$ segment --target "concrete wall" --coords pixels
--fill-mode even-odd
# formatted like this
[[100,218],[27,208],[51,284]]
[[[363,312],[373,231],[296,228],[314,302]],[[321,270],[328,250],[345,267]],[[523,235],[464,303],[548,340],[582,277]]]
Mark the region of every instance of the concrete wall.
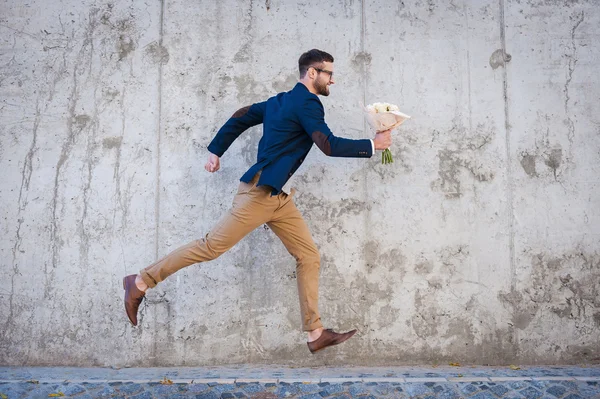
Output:
[[[449,361],[483,364],[583,363],[600,361],[600,46],[600,11],[596,1],[388,1],[209,1],[3,0],[0,4],[0,240],[0,363],[6,365],[203,365],[236,363],[329,364],[441,364]],[[142,308],[140,326],[132,329],[123,311],[121,280],[178,246],[203,235],[229,207],[240,176],[253,163],[261,129],[255,126],[239,138],[222,159],[222,170],[213,176],[202,169],[211,137],[236,109],[294,87],[299,54],[316,46],[335,55],[337,83],[324,101],[328,124],[337,135],[356,139],[370,136],[359,105],[377,101],[394,102],[413,117],[394,137],[395,164],[382,166],[379,159],[329,159],[315,148],[296,175],[297,202],[322,253],[321,310],[326,327],[361,330],[356,338],[322,356],[309,356],[301,329],[293,260],[272,232],[260,227],[217,261],[184,269],[150,292]]]

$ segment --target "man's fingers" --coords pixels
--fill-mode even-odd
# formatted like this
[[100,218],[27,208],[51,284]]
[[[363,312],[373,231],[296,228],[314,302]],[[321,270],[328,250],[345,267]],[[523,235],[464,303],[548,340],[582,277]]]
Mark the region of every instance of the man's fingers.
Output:
[[207,162],[205,165],[205,170],[212,173],[216,171],[217,169],[213,163]]

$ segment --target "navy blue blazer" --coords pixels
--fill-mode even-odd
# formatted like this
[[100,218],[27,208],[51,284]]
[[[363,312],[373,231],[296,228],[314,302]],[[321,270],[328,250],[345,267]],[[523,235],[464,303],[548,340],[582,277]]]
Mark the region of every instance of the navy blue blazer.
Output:
[[284,185],[300,166],[311,149],[314,142],[327,156],[368,158],[373,155],[372,143],[370,139],[355,140],[337,137],[330,130],[324,120],[324,109],[317,95],[310,92],[304,84],[298,83],[291,91],[279,93],[265,101],[244,107],[235,112],[232,116],[218,132],[208,147],[209,152],[221,157],[240,134],[250,127],[263,123],[263,135],[259,143],[257,161],[242,177],[241,181],[248,183],[258,171],[262,170],[257,185],[269,185],[273,190],[272,195],[280,193]]

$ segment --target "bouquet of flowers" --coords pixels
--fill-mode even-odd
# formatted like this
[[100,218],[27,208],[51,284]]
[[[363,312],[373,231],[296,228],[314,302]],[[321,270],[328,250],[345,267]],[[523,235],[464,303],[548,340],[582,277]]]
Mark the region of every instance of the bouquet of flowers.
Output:
[[[366,108],[367,119],[371,127],[379,132],[395,128],[402,124],[405,120],[411,117],[399,111],[399,109],[397,105],[386,103],[377,103],[369,104]],[[393,163],[393,158],[390,150],[387,149],[382,152],[382,164]]]

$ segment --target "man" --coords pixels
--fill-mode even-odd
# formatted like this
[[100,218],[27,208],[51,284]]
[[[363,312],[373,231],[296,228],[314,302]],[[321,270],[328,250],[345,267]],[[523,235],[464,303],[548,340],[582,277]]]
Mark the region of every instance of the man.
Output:
[[328,156],[370,158],[376,150],[384,150],[391,145],[391,131],[377,133],[374,139],[352,140],[334,136],[324,121],[324,109],[317,95],[329,96],[329,85],[334,84],[334,59],[329,53],[314,49],[302,54],[299,60],[300,81],[291,91],[278,94],[264,102],[256,103],[237,110],[218,132],[208,147],[210,153],[205,168],[208,172],[217,172],[220,167],[220,158],[239,135],[251,126],[263,123],[263,135],[258,146],[257,162],[243,175],[231,209],[205,237],[178,248],[162,259],[144,269],[137,275],[130,275],[124,278],[126,312],[133,325],[137,325],[137,312],[146,290],[153,287],[178,270],[192,264],[216,259],[254,229],[266,223],[281,240],[289,252],[297,260],[296,273],[303,328],[308,334],[308,347],[311,353],[345,341],[355,334],[356,330],[341,334],[323,329],[318,310],[318,286],[320,257],[306,224],[294,203],[289,188],[289,179],[302,163],[314,143]]

